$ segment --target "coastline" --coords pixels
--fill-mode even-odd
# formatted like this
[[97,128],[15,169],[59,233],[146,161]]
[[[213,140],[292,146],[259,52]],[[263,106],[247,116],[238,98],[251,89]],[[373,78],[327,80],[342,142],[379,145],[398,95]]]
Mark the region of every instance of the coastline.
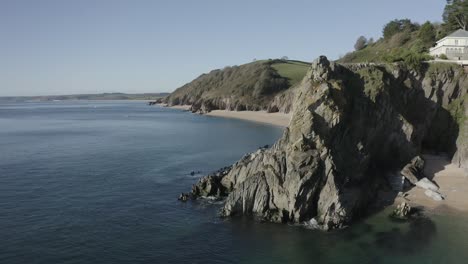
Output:
[[[436,213],[453,212],[468,212],[468,172],[451,163],[448,157],[443,155],[431,155],[427,154],[422,156],[425,161],[424,174],[426,177],[434,182],[440,187],[440,191],[446,198],[442,201],[436,201],[424,194],[424,190],[415,186],[411,189],[405,192],[405,197],[398,196],[393,199],[393,205],[395,206],[403,202],[407,202],[413,207],[421,207],[430,212]],[[280,113],[269,113],[265,111],[240,111],[218,110],[214,110],[203,115],[208,116],[237,119],[262,123],[283,127],[287,127],[291,121],[292,114]],[[186,105],[168,106],[164,104],[158,104],[159,106],[188,111],[192,105]]]
[[423,159],[425,160],[424,175],[429,179],[436,183],[440,188],[440,193],[444,195],[445,199],[441,201],[435,201],[424,194],[424,190],[415,186],[406,193],[408,194],[405,198],[401,197],[397,197],[395,200],[395,204],[406,202],[413,206],[421,206],[428,210],[435,212],[444,212],[448,210],[454,210],[464,212],[468,212],[468,173],[463,168],[459,168],[455,165],[451,163],[449,159],[445,156],[433,155],[423,155]]
[[231,118],[269,124],[282,127],[287,127],[290,122],[292,114],[280,113],[279,112],[275,113],[269,113],[265,111],[238,111],[218,110],[214,110],[204,115],[216,117]]
[[[215,117],[230,118],[244,120],[273,125],[286,128],[289,124],[293,113],[279,113],[281,112],[273,113],[269,113],[265,111],[240,111],[218,110],[214,110],[210,112],[203,115]],[[165,107],[187,111],[191,109],[191,105],[183,105],[167,106],[167,104],[155,104],[161,107]]]

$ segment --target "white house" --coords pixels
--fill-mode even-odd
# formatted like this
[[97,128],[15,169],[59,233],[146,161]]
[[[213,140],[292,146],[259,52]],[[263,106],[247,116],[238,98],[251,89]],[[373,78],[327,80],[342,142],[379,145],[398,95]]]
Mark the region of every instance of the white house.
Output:
[[443,54],[445,54],[449,60],[468,60],[468,31],[460,29],[442,39],[437,42],[436,46],[430,49],[430,55],[435,57],[439,57]]

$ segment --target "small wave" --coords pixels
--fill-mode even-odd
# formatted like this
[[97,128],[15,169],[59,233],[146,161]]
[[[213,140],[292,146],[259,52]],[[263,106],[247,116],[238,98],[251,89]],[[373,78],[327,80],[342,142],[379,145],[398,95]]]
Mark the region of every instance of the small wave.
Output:
[[311,218],[309,221],[305,221],[299,225],[307,229],[321,229],[321,227],[320,225],[315,218]]

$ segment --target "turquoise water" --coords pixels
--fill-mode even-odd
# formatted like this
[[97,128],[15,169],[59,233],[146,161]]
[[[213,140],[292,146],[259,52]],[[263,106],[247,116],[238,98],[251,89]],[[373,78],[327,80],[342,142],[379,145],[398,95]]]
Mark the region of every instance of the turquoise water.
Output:
[[0,105],[0,263],[468,263],[468,216],[461,214],[432,215],[428,218],[409,223],[390,222],[386,212],[379,213],[344,230],[325,233],[296,226],[253,222],[249,219],[220,219],[217,215],[220,204],[207,201],[181,203],[176,200],[178,194],[189,190],[191,185],[202,175],[190,175],[190,171],[200,171],[204,174],[233,163],[246,153],[273,142],[281,136],[282,130],[276,127],[243,121],[195,115],[177,110],[147,106],[142,102],[113,101],[109,102],[64,102],[7,104]]

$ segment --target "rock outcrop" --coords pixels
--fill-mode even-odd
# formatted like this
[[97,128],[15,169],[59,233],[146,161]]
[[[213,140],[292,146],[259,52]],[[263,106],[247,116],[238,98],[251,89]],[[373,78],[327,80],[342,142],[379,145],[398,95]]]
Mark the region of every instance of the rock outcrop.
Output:
[[[344,66],[330,62],[323,56],[314,62],[295,94],[293,115],[291,123],[280,140],[269,149],[261,149],[244,157],[222,176],[216,179],[206,178],[201,181],[202,186],[207,186],[206,181],[222,187],[227,196],[222,212],[223,216],[244,215],[255,216],[267,221],[300,223],[314,219],[323,229],[340,228],[364,214],[380,188],[389,188],[384,176],[385,172],[400,169],[410,162],[407,171],[415,185],[420,179],[419,171],[422,160],[413,158],[426,148],[437,151],[456,153],[454,162],[466,167],[466,137],[460,132],[466,130],[466,125],[457,120],[451,107],[454,102],[467,108],[465,102],[468,85],[467,77],[462,71],[458,72],[455,67],[441,69],[431,66],[423,73],[412,71],[400,65],[370,65],[362,67]],[[467,120],[465,114],[461,120]]]
[[391,216],[395,218],[405,220],[403,219],[408,219],[411,213],[412,209],[410,205],[405,202],[403,202],[396,207],[392,213]]

